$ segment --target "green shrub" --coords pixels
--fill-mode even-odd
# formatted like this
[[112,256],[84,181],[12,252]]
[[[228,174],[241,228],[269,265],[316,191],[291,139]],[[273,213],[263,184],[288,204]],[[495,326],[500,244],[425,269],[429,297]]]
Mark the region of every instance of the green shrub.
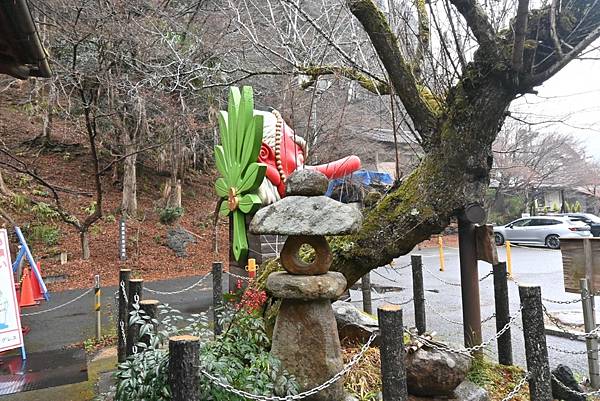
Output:
[[103,217],[103,218],[105,222],[110,223],[114,223],[116,222],[116,218],[113,214],[109,214]]
[[159,219],[162,224],[171,224],[183,215],[184,211],[183,207],[167,207],[159,210]]
[[[182,317],[180,312],[165,305],[160,307],[162,330],[155,334],[153,324],[159,324],[157,320],[152,321],[135,304],[128,324],[140,324],[140,336],[149,335],[150,347],[138,342],[139,351],[119,366],[115,376],[117,383],[115,401],[143,400],[148,401],[167,401],[171,399],[171,392],[168,382],[168,347],[162,347],[167,343],[170,336],[186,334],[197,336],[201,339],[200,357],[198,362],[202,370],[222,379],[235,387],[252,393],[266,396],[296,394],[298,387],[293,378],[280,368],[280,362],[269,354],[270,342],[265,333],[263,320],[258,314],[248,313],[245,309],[227,308],[223,312],[224,334],[213,340],[213,334],[208,328],[208,319],[206,313],[194,314],[187,318]],[[211,384],[203,374],[198,380],[200,399],[208,401],[242,401],[243,398],[230,394]]]
[[43,243],[48,246],[53,246],[58,244],[60,236],[60,232],[58,228],[54,226],[46,225],[37,225],[31,227],[30,233],[31,237],[34,242]]
[[49,205],[43,202],[39,202],[32,207],[31,211],[38,219],[43,220],[51,220],[59,216],[59,213]]
[[28,199],[23,195],[19,194],[14,194],[13,198],[13,202],[12,202],[16,210],[22,211],[26,209],[29,203]]

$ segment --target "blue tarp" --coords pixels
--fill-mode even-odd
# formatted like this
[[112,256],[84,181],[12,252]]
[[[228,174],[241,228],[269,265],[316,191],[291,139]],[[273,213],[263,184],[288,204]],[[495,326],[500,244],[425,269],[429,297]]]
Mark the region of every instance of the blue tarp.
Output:
[[392,185],[394,181],[392,176],[388,173],[382,172],[364,170],[360,170],[341,178],[332,180],[329,183],[328,189],[325,195],[327,196],[331,196],[335,187],[342,185],[349,182],[357,182],[364,186],[377,185]]

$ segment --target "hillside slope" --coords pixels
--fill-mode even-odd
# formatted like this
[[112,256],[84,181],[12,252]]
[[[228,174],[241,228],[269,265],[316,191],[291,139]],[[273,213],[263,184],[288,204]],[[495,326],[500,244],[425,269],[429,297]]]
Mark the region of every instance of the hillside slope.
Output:
[[[78,232],[70,225],[51,215],[40,202],[50,205],[54,202],[47,189],[31,177],[0,164],[0,169],[9,190],[14,192],[14,196],[0,195],[0,207],[7,211],[24,231],[36,258],[42,262],[43,275],[48,277],[50,290],[55,290],[91,287],[94,274],[100,274],[103,285],[116,284],[119,269],[125,267],[133,269],[134,274],[147,280],[205,274],[214,260],[227,260],[227,225],[221,220],[218,232],[220,255],[212,251],[213,236],[212,219],[216,198],[213,188],[214,172],[195,173],[188,177],[183,185],[182,204],[185,212],[177,224],[193,233],[197,243],[187,245],[188,257],[179,257],[165,245],[168,229],[173,227],[159,223],[159,214],[156,206],[166,179],[147,166],[138,168],[138,196],[139,214],[136,219],[127,220],[127,262],[120,262],[118,256],[118,227],[121,187],[113,185],[110,174],[103,177],[104,203],[104,217],[90,229],[91,259],[81,260],[81,248]],[[69,212],[82,220],[93,206],[93,177],[84,128],[55,117],[52,146],[44,148],[30,143],[42,130],[42,121],[29,104],[23,105],[19,96],[4,93],[0,99],[0,145],[45,180],[60,189],[61,201]],[[0,154],[0,161],[19,166],[19,162]],[[60,264],[60,254],[66,252],[68,256],[67,264]],[[104,164],[112,160],[108,152],[104,152]],[[0,224],[13,231],[1,218]]]

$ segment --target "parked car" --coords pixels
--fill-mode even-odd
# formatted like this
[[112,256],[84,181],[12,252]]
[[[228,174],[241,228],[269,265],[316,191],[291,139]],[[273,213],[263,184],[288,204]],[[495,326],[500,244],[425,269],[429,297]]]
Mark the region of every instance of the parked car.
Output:
[[593,214],[587,213],[565,213],[561,214],[568,217],[572,221],[580,221],[586,224],[590,227],[592,235],[595,237],[600,237],[600,217]]
[[560,249],[560,238],[582,238],[591,236],[590,227],[581,221],[572,221],[568,216],[533,216],[515,220],[507,225],[494,227],[494,234],[496,246],[502,245],[508,240],[515,243],[528,244],[539,244],[554,249]]

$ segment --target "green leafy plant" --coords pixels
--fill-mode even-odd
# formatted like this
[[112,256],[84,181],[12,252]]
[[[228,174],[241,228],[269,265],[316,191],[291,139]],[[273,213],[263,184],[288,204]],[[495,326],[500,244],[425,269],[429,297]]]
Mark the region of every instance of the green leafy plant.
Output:
[[40,220],[52,220],[60,215],[59,213],[48,204],[43,202],[36,203],[31,209],[32,213]]
[[220,206],[219,213],[224,216],[232,216],[233,224],[233,253],[236,260],[244,259],[248,251],[245,221],[245,215],[256,211],[261,205],[260,198],[254,193],[264,179],[266,164],[257,163],[263,135],[263,116],[253,116],[254,107],[252,87],[244,86],[241,93],[237,87],[230,87],[227,113],[222,111],[219,115],[219,125],[221,145],[215,147],[215,159],[217,168],[221,175],[216,181],[215,186],[218,196],[224,199]]
[[48,246],[52,246],[56,245],[59,241],[60,236],[60,232],[58,228],[53,226],[47,225],[36,225],[31,227],[31,237],[34,242],[39,242],[43,243]]
[[86,214],[91,215],[95,213],[97,206],[97,205],[96,201],[92,201],[89,206],[84,208],[83,209]]
[[171,224],[183,215],[184,211],[183,207],[168,207],[159,209],[159,219],[162,224]]
[[109,214],[105,216],[104,215],[103,219],[105,222],[110,223],[114,223],[116,222],[116,218],[113,214]]
[[[243,313],[241,308],[229,307],[222,311],[221,323],[226,327],[226,331],[215,340],[210,330],[206,313],[194,314],[187,317],[182,317],[181,312],[166,305],[160,306],[160,320],[152,319],[139,309],[139,305],[135,304],[128,323],[140,325],[140,337],[147,336],[149,346],[141,342],[137,344],[138,352],[119,365],[115,376],[117,383],[115,401],[143,400],[148,401],[167,401],[171,399],[171,390],[168,383],[168,347],[164,347],[170,336],[186,334],[197,336],[202,341],[199,362],[201,369],[226,381],[236,387],[252,393],[266,396],[296,394],[298,387],[293,378],[281,369],[279,361],[269,354],[270,342],[265,333],[262,318],[253,314]],[[240,397],[230,394],[211,384],[205,376],[200,376],[197,383],[201,393],[200,399],[210,401],[243,401]],[[161,330],[155,330],[160,325]]]
[[26,209],[29,203],[28,199],[23,195],[21,194],[14,194],[12,201],[12,202],[14,206],[17,210],[22,211]]

